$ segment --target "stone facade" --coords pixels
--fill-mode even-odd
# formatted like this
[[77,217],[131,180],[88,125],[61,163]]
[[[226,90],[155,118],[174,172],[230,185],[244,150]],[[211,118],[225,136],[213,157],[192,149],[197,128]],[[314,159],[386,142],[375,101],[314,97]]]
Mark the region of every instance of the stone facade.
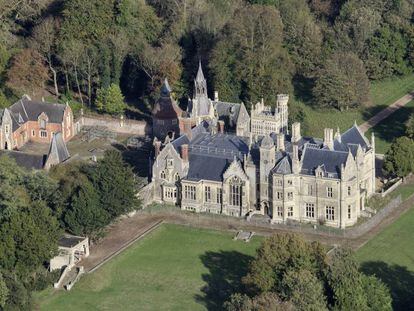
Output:
[[[287,95],[279,95],[275,111],[259,102],[254,109],[251,119],[252,130],[245,124],[250,117],[243,116],[244,127],[230,116],[231,109],[226,112],[229,118],[217,119],[217,110],[221,108],[222,116],[226,104],[217,100],[201,101],[196,95],[188,118],[197,118],[195,127],[190,127],[176,139],[154,143],[155,153],[152,167],[153,201],[175,204],[184,210],[221,214],[241,217],[253,213],[261,214],[267,216],[270,222],[297,221],[315,223],[322,222],[330,226],[343,228],[355,224],[364,207],[365,200],[375,192],[375,139],[373,135],[369,142],[356,125],[341,134],[339,130],[325,129],[324,138],[302,137],[299,123],[293,123],[290,135],[287,129]],[[210,111],[214,109],[216,118],[200,115],[197,111]],[[207,103],[208,109],[201,109],[197,106],[202,102]],[[196,84],[201,82],[202,75],[197,74]],[[239,105],[239,116],[245,105]],[[229,108],[235,104],[227,104]]]

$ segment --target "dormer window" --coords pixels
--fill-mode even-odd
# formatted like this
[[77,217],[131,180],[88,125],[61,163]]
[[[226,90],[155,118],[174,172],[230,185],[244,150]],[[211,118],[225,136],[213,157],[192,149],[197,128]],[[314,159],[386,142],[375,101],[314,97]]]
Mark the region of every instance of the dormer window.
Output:
[[165,171],[162,171],[160,175],[161,180],[162,179],[165,179],[166,177]]
[[173,166],[174,162],[173,164],[173,159],[168,159],[167,157],[166,162],[168,168],[174,167]]
[[46,127],[46,120],[45,119],[41,119],[40,122],[40,127],[41,129],[45,129]]

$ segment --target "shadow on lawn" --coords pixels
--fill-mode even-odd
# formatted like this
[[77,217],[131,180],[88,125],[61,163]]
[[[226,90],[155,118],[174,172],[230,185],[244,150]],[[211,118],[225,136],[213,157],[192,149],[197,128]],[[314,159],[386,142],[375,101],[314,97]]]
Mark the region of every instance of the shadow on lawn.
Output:
[[363,263],[361,268],[363,272],[369,275],[374,275],[381,279],[389,288],[393,299],[393,310],[414,310],[414,273],[410,271],[405,267],[397,265],[388,265],[387,263],[379,261]]
[[208,310],[223,310],[223,303],[229,299],[230,295],[236,292],[240,292],[242,288],[241,278],[247,274],[248,264],[254,258],[236,251],[221,251],[219,252],[207,252],[200,257],[205,267],[209,268],[209,274],[202,275],[203,280],[208,284],[202,289],[203,294],[196,295],[195,299],[206,306]]

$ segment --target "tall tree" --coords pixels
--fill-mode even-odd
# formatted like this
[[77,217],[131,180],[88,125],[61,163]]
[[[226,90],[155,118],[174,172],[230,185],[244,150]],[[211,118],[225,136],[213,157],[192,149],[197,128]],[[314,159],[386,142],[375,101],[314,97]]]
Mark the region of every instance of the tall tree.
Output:
[[316,106],[325,107],[333,107],[341,110],[361,106],[367,103],[369,99],[369,83],[363,63],[354,53],[348,52],[336,52],[328,58],[323,67],[317,74],[317,78],[313,93]]
[[95,102],[96,107],[99,111],[108,113],[114,115],[118,115],[123,113],[126,107],[122,93],[118,85],[112,84],[107,88],[102,88],[97,91],[97,98]]
[[26,93],[32,95],[36,95],[39,90],[44,89],[45,83],[48,79],[48,70],[45,64],[44,58],[36,51],[32,49],[24,49],[13,58],[11,67],[8,73],[7,85],[16,95],[20,96]]
[[392,143],[390,148],[385,155],[383,167],[384,172],[388,175],[393,176],[405,177],[410,173],[414,172],[414,142],[412,139],[403,136],[398,138]]

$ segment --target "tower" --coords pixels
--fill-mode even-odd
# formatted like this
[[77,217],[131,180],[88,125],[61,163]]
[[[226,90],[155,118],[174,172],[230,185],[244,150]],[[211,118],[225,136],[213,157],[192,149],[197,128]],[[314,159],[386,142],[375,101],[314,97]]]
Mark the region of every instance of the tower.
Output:
[[287,134],[288,130],[288,105],[289,95],[285,94],[278,94],[277,97],[277,110],[280,115],[280,117],[281,125],[280,123],[281,132]]
[[195,88],[194,89],[194,98],[197,99],[204,97],[207,98],[207,83],[203,73],[201,62],[200,60],[199,65],[199,66],[196,78],[194,81]]

